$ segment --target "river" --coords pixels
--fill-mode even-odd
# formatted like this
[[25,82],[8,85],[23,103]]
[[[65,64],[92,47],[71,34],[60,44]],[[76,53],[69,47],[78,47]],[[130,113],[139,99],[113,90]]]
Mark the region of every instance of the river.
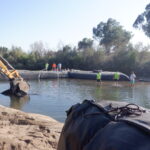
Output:
[[[86,99],[93,100],[97,102],[103,100],[124,101],[138,104],[147,108],[150,108],[150,83],[139,82],[133,87],[132,88],[128,82],[119,82],[119,86],[116,87],[114,82],[103,82],[102,86],[97,86],[97,85],[96,81],[90,80],[67,79],[53,79],[51,80],[46,80],[36,81],[38,80],[29,81],[30,87],[31,85],[29,95],[19,99],[15,97],[3,96],[5,95],[0,94],[0,104],[5,106],[10,107],[17,109],[22,110],[26,112],[37,113],[49,116],[59,121],[64,122],[66,115],[65,111],[69,109],[70,107],[71,106]],[[0,90],[1,92],[9,88],[9,86],[8,82],[0,82]]]

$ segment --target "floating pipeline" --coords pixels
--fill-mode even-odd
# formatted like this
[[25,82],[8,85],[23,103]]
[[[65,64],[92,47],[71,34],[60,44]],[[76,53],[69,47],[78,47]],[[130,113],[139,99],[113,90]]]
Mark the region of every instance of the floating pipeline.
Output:
[[[95,80],[96,78],[96,74],[97,74],[96,72],[88,71],[78,71],[74,72],[69,72],[68,74],[69,78],[84,79],[88,79]],[[102,80],[107,81],[113,81],[114,79],[113,80],[115,72],[105,72],[105,71],[100,74],[102,75],[101,78]],[[119,81],[129,81],[129,77],[125,74],[120,72],[119,71],[120,77]]]
[[[93,71],[83,71],[79,70],[63,71],[60,72],[56,71],[36,71],[22,70],[18,70],[19,74],[26,80],[30,80],[47,79],[51,79],[62,78],[66,78],[83,79],[96,80],[96,76],[97,72]],[[103,71],[102,74],[102,80],[107,81],[111,81],[115,80],[113,78],[115,72],[113,72]],[[119,72],[120,74],[120,79],[118,80],[123,81],[129,81],[129,77],[126,74]],[[5,78],[1,76],[0,79],[2,80],[6,79]]]

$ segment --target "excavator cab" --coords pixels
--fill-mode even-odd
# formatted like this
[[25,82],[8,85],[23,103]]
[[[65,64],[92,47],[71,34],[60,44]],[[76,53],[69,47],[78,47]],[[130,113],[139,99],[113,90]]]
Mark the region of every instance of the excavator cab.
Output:
[[2,94],[7,95],[14,95],[20,97],[25,96],[28,92],[30,87],[28,83],[19,75],[18,71],[13,68],[8,62],[9,61],[5,60],[1,55],[0,58],[0,73],[9,79],[10,85],[10,89],[3,91]]

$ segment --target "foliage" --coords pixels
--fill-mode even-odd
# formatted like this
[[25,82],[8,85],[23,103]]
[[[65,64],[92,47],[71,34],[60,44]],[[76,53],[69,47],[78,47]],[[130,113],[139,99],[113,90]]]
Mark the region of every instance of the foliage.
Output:
[[145,11],[138,16],[135,21],[133,25],[133,27],[137,28],[142,29],[147,36],[150,37],[150,4],[148,4],[145,9]]
[[92,39],[84,38],[83,37],[82,41],[79,41],[78,44],[78,48],[79,50],[83,49],[92,48],[93,44],[93,40]]
[[0,47],[0,55],[5,57],[8,53],[8,48],[4,47]]
[[116,50],[114,49],[119,48],[125,45],[127,45],[132,36],[131,33],[123,29],[123,28],[116,20],[109,18],[107,22],[106,23],[102,22],[101,22],[97,25],[98,26],[93,28],[93,32],[94,38],[98,40],[100,45],[104,45],[107,53],[111,53],[109,52]]
[[72,69],[92,70],[99,69],[97,70],[103,69],[101,70],[115,71],[119,71],[123,72],[127,74],[131,74],[129,73],[134,70],[138,75],[147,76],[150,71],[149,67],[150,61],[150,54],[148,45],[147,47],[146,47],[139,43],[140,44],[138,44],[134,46],[132,44],[126,45],[120,48],[116,48],[114,53],[109,54],[108,56],[105,52],[105,50],[103,47],[87,48],[81,50],[83,51],[80,51],[74,47],[75,48],[72,48],[68,45],[66,45],[57,51],[53,51],[49,50],[45,53],[39,57],[33,53],[36,51],[32,51],[28,53],[23,52],[22,48],[17,47],[13,47],[10,49],[5,48],[3,49],[2,47],[2,53],[5,58],[17,69],[41,70],[42,70],[47,62],[49,63],[50,67],[49,69],[51,69],[51,65],[55,62],[56,64],[61,63],[63,64],[63,69],[67,68]]

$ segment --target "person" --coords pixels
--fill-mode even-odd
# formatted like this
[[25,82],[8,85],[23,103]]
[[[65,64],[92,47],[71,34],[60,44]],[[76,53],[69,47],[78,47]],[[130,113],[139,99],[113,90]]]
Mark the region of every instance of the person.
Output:
[[60,63],[56,66],[58,66],[58,71],[61,71],[62,67],[62,64]]
[[99,71],[96,76],[97,82],[98,84],[96,85],[100,85],[101,83],[101,78],[102,74],[101,76],[101,71]]
[[57,66],[56,65],[54,62],[52,65],[52,70],[55,71]]
[[117,82],[114,84],[118,85],[118,82],[120,78],[120,76],[119,72],[115,72],[114,74],[114,78],[113,79]]
[[136,76],[134,72],[132,71],[130,76],[130,80],[131,86],[134,86],[135,82],[135,80]]
[[45,65],[45,71],[49,70],[48,69],[49,65],[47,62]]

